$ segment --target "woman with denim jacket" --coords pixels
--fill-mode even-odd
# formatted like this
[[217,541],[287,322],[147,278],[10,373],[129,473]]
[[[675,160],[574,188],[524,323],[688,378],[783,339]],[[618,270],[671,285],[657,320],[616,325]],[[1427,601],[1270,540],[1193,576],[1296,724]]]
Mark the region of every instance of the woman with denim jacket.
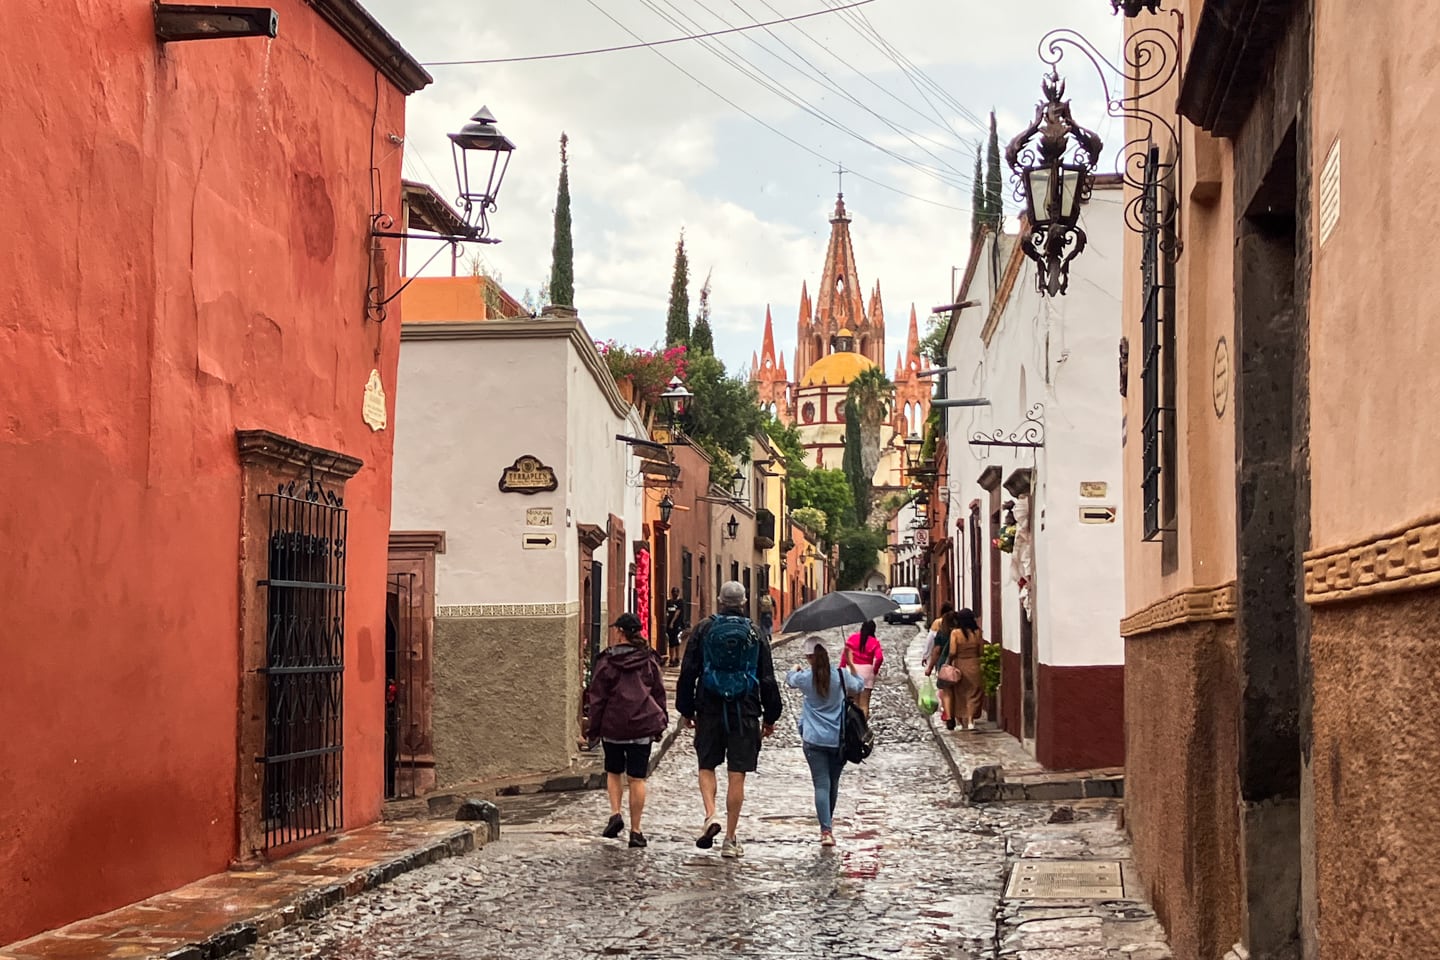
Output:
[[841,734],[846,700],[861,693],[866,685],[846,656],[841,659],[849,670],[832,668],[828,651],[819,636],[811,636],[802,641],[808,666],[797,666],[787,674],[786,685],[802,691],[804,698],[799,726],[804,752],[811,774],[822,846],[834,846],[833,815],[838,798],[839,780],[845,762],[842,749]]

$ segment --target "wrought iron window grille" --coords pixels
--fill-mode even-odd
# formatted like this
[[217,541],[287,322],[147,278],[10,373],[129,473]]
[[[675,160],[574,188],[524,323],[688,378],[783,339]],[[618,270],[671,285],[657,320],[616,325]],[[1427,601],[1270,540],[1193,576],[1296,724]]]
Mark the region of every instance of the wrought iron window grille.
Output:
[[1142,391],[1142,479],[1143,541],[1153,541],[1167,531],[1162,516],[1162,476],[1171,463],[1167,463],[1166,443],[1173,443],[1173,407],[1166,404],[1163,363],[1166,343],[1173,343],[1173,318],[1167,315],[1170,289],[1162,260],[1167,232],[1174,220],[1163,215],[1162,204],[1168,201],[1160,185],[1162,165],[1159,160],[1159,147],[1152,145],[1147,156],[1141,197],[1142,229],[1142,346],[1141,369]]
[[274,493],[260,494],[268,516],[268,552],[266,576],[257,583],[267,594],[266,665],[258,670],[266,679],[265,754],[256,760],[262,765],[262,815],[266,849],[336,830],[343,824],[343,702],[347,513],[340,496],[322,486],[313,473],[302,483],[297,479],[279,485]]

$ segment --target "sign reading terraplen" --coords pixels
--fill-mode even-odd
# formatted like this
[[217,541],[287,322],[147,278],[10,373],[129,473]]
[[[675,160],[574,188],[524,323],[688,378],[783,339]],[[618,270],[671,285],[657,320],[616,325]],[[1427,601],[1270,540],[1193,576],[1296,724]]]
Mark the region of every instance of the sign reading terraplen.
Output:
[[544,465],[537,457],[526,455],[518,458],[511,467],[506,467],[498,484],[501,492],[516,492],[528,495],[557,490],[558,484],[554,468]]

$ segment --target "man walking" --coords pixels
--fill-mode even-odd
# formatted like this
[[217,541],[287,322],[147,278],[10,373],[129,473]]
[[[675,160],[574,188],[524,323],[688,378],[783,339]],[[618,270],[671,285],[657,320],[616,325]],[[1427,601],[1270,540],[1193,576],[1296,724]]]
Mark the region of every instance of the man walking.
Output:
[[756,770],[762,739],[770,736],[783,710],[769,643],[745,614],[747,598],[744,586],[735,580],[723,583],[718,594],[718,612],[698,625],[685,651],[676,694],[676,708],[695,731],[695,746],[699,764],[699,784],[705,811],[705,824],[695,846],[710,849],[722,827],[716,813],[717,767],[723,762],[727,767],[726,821],[721,856],[734,859],[744,855],[736,833],[744,797],[746,774]]
[[679,666],[680,654],[681,636],[685,626],[687,612],[678,587],[672,587],[670,597],[665,606],[666,622],[666,633],[668,646],[666,666]]

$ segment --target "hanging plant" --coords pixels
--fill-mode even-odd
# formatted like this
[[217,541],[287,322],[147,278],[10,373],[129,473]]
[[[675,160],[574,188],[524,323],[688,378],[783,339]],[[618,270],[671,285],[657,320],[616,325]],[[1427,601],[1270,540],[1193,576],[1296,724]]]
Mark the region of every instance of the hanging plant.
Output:
[[1002,530],[1000,535],[992,539],[992,545],[996,547],[1004,553],[1009,553],[1013,552],[1016,538],[1017,528],[1015,524],[1007,524]]

